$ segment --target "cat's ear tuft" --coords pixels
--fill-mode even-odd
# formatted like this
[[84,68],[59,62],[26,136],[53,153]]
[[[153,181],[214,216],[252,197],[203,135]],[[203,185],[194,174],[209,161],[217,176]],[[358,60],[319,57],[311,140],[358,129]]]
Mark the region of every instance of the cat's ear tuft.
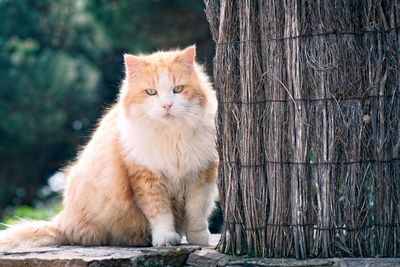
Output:
[[124,59],[126,74],[132,77],[133,76],[137,73],[138,73],[143,64],[141,60],[137,57],[132,55],[126,54],[124,54]]
[[196,47],[197,46],[193,45],[186,48],[180,53],[179,57],[178,57],[180,62],[190,67],[194,64],[196,56]]

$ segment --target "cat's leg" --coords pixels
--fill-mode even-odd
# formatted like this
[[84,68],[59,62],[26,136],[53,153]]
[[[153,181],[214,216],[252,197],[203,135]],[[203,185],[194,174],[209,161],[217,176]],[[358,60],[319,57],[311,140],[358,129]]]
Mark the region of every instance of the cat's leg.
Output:
[[217,194],[217,187],[216,183],[217,175],[217,169],[218,163],[214,162],[209,165],[208,169],[200,173],[194,182],[188,186],[185,198],[186,233],[187,241],[191,244],[195,244],[207,246],[209,242],[210,233],[208,229],[208,218],[214,207]]
[[172,213],[170,200],[169,200],[166,188],[162,182],[160,177],[151,172],[142,168],[135,171],[134,179],[131,179],[131,183],[134,195],[135,203],[142,211],[148,220],[150,224],[152,236],[152,243],[153,247],[178,245],[181,240],[181,236],[176,231],[174,225],[174,218]]

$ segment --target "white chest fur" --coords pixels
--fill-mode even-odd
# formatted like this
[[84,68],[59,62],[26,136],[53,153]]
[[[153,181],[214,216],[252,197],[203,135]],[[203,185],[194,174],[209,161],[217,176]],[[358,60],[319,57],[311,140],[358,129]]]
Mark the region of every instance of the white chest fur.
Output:
[[181,123],[174,123],[163,125],[146,121],[141,121],[129,120],[121,115],[119,123],[122,144],[124,152],[128,159],[138,164],[145,166],[151,170],[163,176],[169,184],[168,185],[173,191],[184,180],[190,179],[198,172],[205,169],[211,161],[216,158],[215,138],[212,126],[198,125],[198,128],[194,129]]

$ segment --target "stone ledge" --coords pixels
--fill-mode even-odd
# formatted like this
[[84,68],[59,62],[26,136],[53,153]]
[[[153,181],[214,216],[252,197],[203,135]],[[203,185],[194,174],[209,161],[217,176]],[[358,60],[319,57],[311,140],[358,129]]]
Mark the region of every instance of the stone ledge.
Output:
[[309,259],[303,260],[279,258],[252,258],[236,257],[223,254],[211,249],[203,249],[195,251],[190,254],[186,263],[187,266],[200,267],[237,267],[241,266],[256,267],[306,267],[355,267],[364,266],[373,267],[377,266],[381,267],[400,267],[400,258],[337,258],[315,259]]
[[[127,267],[133,266],[137,267],[144,266],[173,266],[208,267],[230,267],[247,266],[282,267],[286,266],[291,267],[337,267],[380,266],[387,267],[391,266],[400,267],[400,258],[339,258],[299,260],[293,259],[261,258],[254,258],[236,257],[219,253],[211,247],[202,247],[188,245],[183,239],[183,245],[179,246],[158,248],[148,247],[90,247],[68,246],[35,248],[25,249],[17,249],[6,251],[0,251],[0,267],[18,267],[22,266],[43,267],[53,266],[58,267],[70,266],[79,267],[100,267],[116,266]],[[219,235],[211,235],[211,244],[216,245],[219,239]]]
[[69,266],[79,267],[88,266],[92,267],[103,266],[184,266],[190,253],[200,249],[198,246],[182,246],[158,248],[146,247],[141,248],[123,247],[88,247],[66,246],[58,247],[47,247],[18,250],[12,250],[0,252],[0,266],[14,267],[24,266],[35,267],[44,266],[42,267],[50,266],[54,267]]

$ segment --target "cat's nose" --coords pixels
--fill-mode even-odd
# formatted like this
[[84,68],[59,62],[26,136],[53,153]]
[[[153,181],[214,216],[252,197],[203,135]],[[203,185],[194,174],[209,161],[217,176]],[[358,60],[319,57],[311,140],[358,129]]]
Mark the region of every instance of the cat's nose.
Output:
[[173,104],[163,104],[162,107],[167,111],[169,111],[171,109],[172,105]]

